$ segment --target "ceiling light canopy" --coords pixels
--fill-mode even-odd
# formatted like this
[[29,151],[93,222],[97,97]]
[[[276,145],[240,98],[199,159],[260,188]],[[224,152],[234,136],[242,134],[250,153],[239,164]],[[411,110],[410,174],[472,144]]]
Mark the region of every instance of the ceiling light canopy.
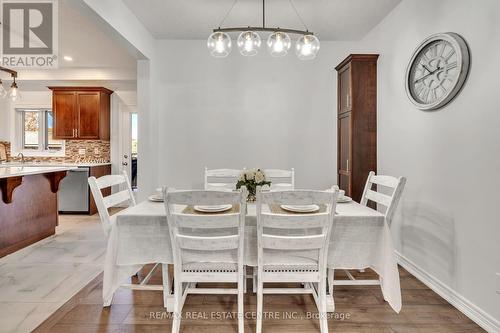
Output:
[[[310,60],[316,57],[320,48],[320,43],[318,38],[311,32],[307,28],[291,0],[289,2],[297,16],[304,26],[306,30],[266,27],[265,20],[265,0],[262,0],[262,27],[236,27],[220,28],[214,29],[207,42],[207,46],[211,55],[215,57],[226,57],[230,54],[232,47],[230,32],[241,32],[238,37],[237,42],[238,49],[241,55],[246,56],[253,56],[257,54],[260,49],[261,43],[261,38],[257,32],[269,32],[271,33],[267,39],[267,48],[272,57],[281,57],[286,56],[291,47],[292,43],[289,34],[298,34],[300,36],[296,43],[296,55],[301,60]],[[235,0],[223,19],[220,24],[221,26],[238,1]]]

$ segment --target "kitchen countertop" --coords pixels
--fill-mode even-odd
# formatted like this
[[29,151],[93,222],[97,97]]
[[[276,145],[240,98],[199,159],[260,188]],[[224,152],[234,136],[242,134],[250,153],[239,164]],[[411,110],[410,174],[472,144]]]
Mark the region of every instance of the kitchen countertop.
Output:
[[5,167],[39,167],[43,168],[50,167],[95,167],[100,166],[111,165],[111,162],[85,162],[77,163],[55,162],[43,162],[39,163],[31,162],[25,162],[24,164],[20,162],[8,162],[0,164],[0,168]]
[[29,175],[42,174],[55,172],[72,170],[78,168],[75,166],[68,166],[46,167],[40,167],[28,166],[0,166],[0,179],[5,178],[15,177]]

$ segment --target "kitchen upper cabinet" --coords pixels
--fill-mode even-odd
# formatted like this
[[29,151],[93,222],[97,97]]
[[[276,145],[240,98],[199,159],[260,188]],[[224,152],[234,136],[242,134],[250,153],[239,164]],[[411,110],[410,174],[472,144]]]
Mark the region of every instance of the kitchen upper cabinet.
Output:
[[49,87],[53,92],[54,139],[98,139],[107,141],[110,140],[110,96],[113,91],[100,87]]
[[69,139],[74,138],[76,125],[75,124],[75,112],[77,101],[75,92],[59,91],[61,92],[53,92],[53,106],[57,105],[57,108],[53,107],[54,125],[54,130],[53,134],[54,138],[59,139]]
[[368,175],[370,171],[377,172],[377,116],[376,112],[377,98],[377,64],[378,54],[351,54],[336,67],[338,84],[337,93],[337,118],[337,147],[338,183],[340,188],[346,191],[346,195],[350,196],[358,202],[361,198]]

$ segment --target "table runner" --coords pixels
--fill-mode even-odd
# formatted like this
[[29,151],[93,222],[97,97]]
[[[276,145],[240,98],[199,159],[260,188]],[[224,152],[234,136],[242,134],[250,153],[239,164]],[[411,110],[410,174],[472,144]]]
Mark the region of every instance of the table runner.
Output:
[[[397,313],[401,310],[401,294],[398,268],[391,237],[389,229],[382,214],[372,209],[354,202],[337,204],[330,242],[328,258],[328,266],[337,269],[360,269],[371,268],[379,274],[384,298]],[[146,263],[173,263],[171,245],[164,204],[147,201],[114,214],[108,243],[104,270],[103,293],[103,302],[105,306],[110,305],[115,291]],[[245,225],[245,264],[249,266],[257,266],[257,247],[256,208],[255,204],[248,204],[247,209],[247,215]],[[187,206],[174,205],[174,211],[182,212]]]

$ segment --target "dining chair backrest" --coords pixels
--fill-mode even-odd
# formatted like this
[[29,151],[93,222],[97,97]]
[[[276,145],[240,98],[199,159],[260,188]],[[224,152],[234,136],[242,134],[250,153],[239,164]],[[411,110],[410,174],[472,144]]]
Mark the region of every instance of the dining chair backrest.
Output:
[[[326,258],[338,192],[338,187],[331,191],[294,190],[290,191],[274,191],[264,192],[259,189],[257,193],[257,224],[258,246],[258,259],[259,265],[265,264],[266,251],[271,250],[276,256],[276,252],[298,252],[306,250],[316,250],[318,263],[320,267],[326,268]],[[301,214],[293,213],[289,214],[279,211],[281,205],[314,205],[320,205],[320,211],[316,213],[307,213]]]
[[[110,208],[127,202],[129,206],[134,206],[136,203],[134,195],[126,172],[125,171],[121,174],[115,175],[106,175],[97,179],[93,176],[88,178],[88,182],[95,202],[97,207],[103,229],[106,236],[108,236],[111,226],[110,215],[108,209]],[[125,189],[105,197],[103,195],[101,190],[107,188],[119,185],[123,185]]]
[[291,170],[281,169],[265,169],[266,178],[271,181],[271,190],[291,190],[295,189],[295,185],[294,168],[289,169]]
[[[386,208],[384,214],[388,225],[391,225],[392,219],[403,192],[404,187],[406,183],[406,177],[401,177],[397,178],[392,176],[382,175],[376,175],[372,170],[368,176],[360,203],[363,205],[367,205],[369,201],[373,202]],[[385,188],[392,194],[385,194],[379,190],[385,191],[381,188]],[[376,187],[376,190],[372,188]]]
[[[234,192],[220,191],[195,190],[185,191],[174,191],[164,188],[165,206],[172,244],[174,257],[174,264],[181,268],[188,260],[190,264],[198,262],[237,263],[243,265],[244,226],[246,211],[246,188]],[[191,211],[176,211],[176,207],[186,207],[183,209],[190,209],[197,205],[224,205],[227,204],[233,205],[233,210],[227,213],[216,214],[212,213],[195,213]]]
[[238,178],[243,170],[235,169],[209,169],[205,166],[204,187],[205,190],[223,190],[234,189]]

